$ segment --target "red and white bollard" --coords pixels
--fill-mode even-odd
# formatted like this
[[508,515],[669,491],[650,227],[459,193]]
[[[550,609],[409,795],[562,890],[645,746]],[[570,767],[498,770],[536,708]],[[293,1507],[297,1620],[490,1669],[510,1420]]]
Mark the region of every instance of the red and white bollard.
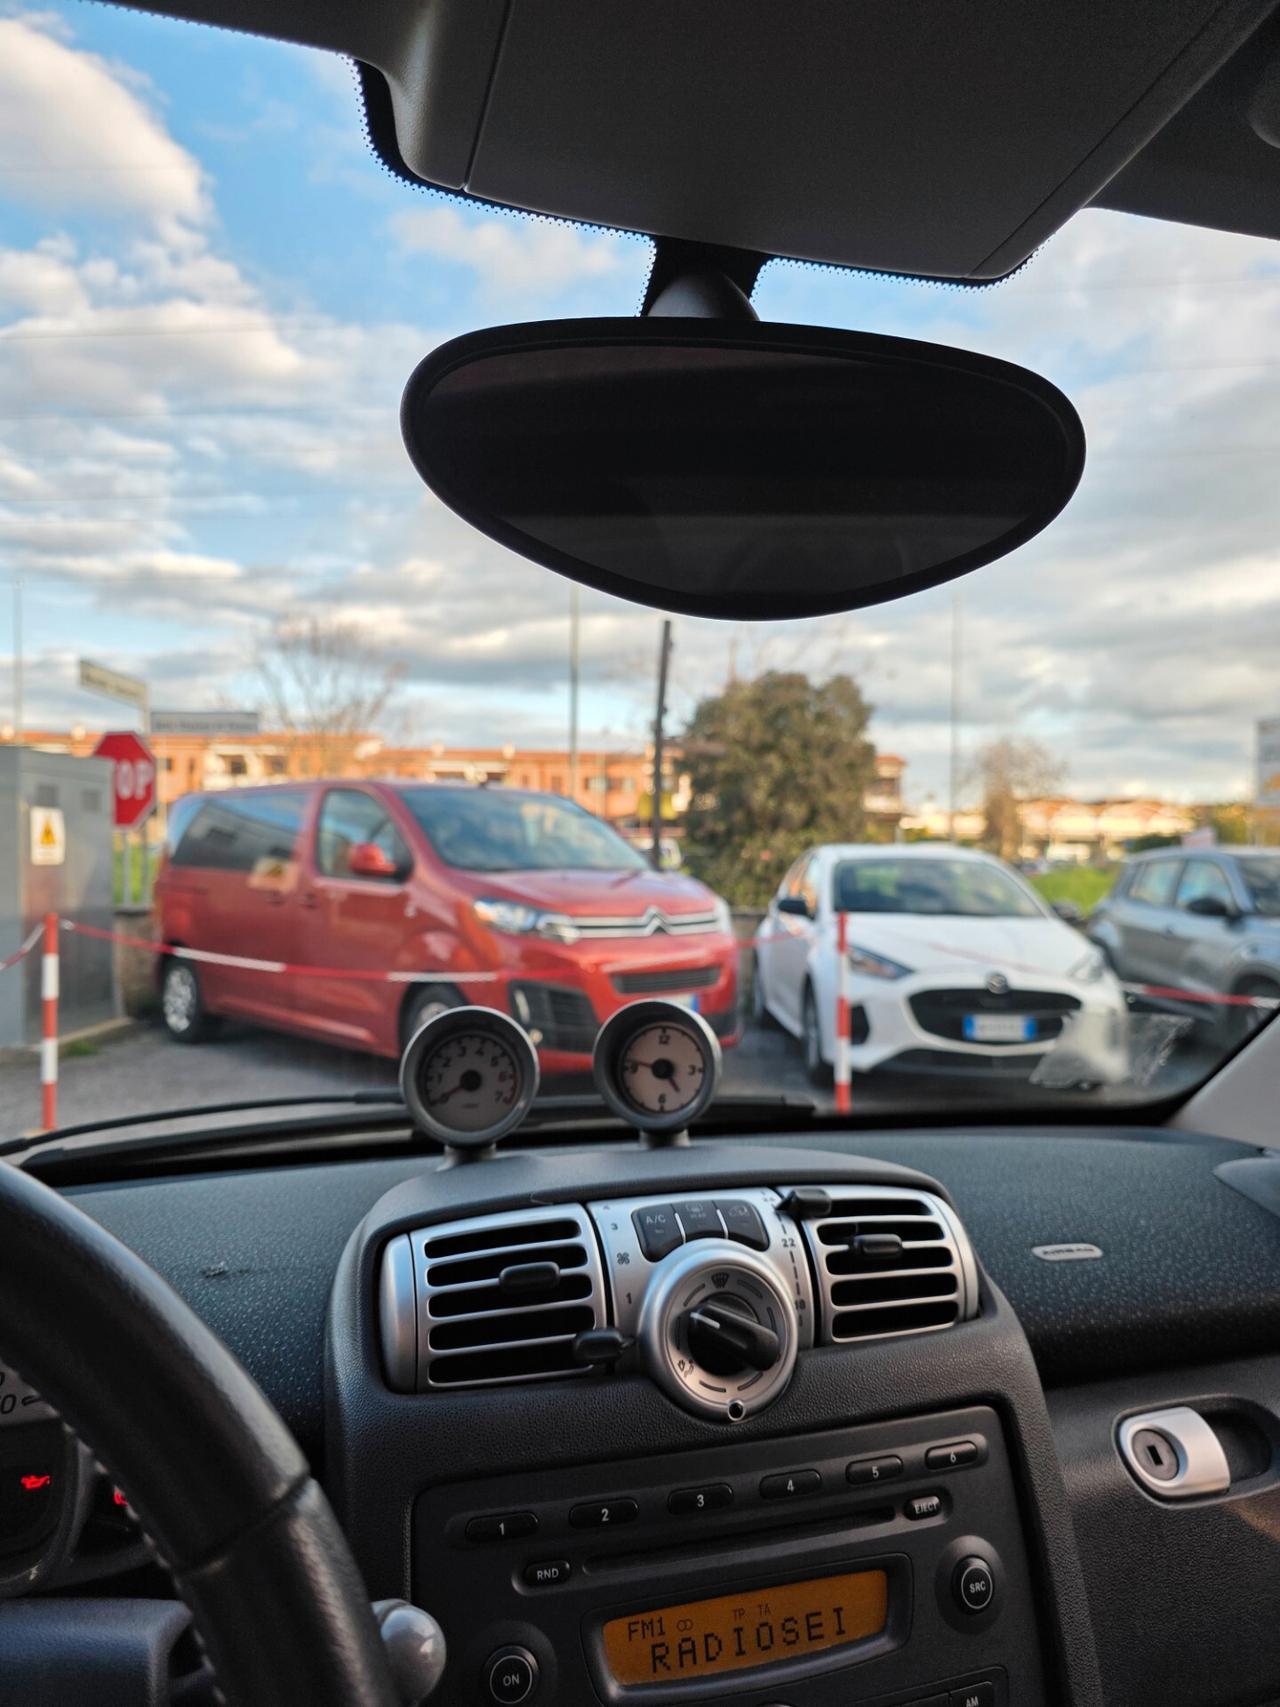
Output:
[[41,1050],[42,1128],[47,1131],[55,1129],[57,1117],[59,964],[58,916],[52,912],[45,914],[41,985],[43,1018]]
[[836,915],[838,968],[835,1018],[834,1061],[835,1106],[838,1113],[846,1114],[851,1111],[850,1006],[849,975],[847,949],[847,916],[842,911]]

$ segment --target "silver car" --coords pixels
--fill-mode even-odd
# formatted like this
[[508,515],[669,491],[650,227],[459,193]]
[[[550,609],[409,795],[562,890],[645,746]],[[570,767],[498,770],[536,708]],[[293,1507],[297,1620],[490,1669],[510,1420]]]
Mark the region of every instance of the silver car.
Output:
[[[1243,1036],[1272,1011],[1271,1004],[1280,999],[1280,850],[1251,848],[1204,850],[1166,849],[1135,857],[1125,864],[1113,890],[1088,919],[1087,934],[1106,954],[1117,974],[1147,1003],[1189,1013],[1228,1036]],[[1234,997],[1235,1001],[1213,1001],[1214,997]]]

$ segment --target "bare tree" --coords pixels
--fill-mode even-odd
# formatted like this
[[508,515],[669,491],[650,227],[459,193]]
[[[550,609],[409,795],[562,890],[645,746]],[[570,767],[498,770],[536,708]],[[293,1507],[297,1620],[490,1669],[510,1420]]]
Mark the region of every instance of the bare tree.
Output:
[[345,768],[362,738],[375,731],[390,709],[406,667],[380,658],[369,646],[354,623],[323,615],[281,617],[254,651],[253,668],[271,719],[294,740],[297,769],[319,775]]
[[1030,738],[1003,737],[987,744],[976,755],[972,774],[980,784],[985,825],[984,845],[1007,860],[1017,857],[1022,841],[1021,809],[1025,801],[1051,794],[1061,786],[1066,768],[1041,744]]

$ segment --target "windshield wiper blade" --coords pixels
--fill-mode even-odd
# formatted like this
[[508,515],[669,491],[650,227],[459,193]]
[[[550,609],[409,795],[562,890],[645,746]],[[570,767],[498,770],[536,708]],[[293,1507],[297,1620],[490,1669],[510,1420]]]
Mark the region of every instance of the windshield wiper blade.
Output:
[[52,1141],[172,1121],[218,1115],[247,1113],[263,1109],[340,1105],[405,1106],[398,1090],[325,1093],[308,1096],[298,1095],[172,1108],[71,1125],[0,1141],[0,1157],[18,1154]]

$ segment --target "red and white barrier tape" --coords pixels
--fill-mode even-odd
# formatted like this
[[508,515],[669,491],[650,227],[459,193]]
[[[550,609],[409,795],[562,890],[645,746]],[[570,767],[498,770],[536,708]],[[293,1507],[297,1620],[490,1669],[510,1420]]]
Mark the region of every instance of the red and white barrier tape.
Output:
[[271,974],[284,974],[370,982],[408,983],[445,981],[452,983],[492,982],[500,975],[490,972],[460,973],[446,970],[424,971],[395,971],[326,967],[223,954],[120,933],[63,919],[60,926],[66,931],[98,940],[105,940],[179,959]]
[[1120,986],[1125,993],[1182,1003],[1244,1007],[1270,1011],[1280,1008],[1280,998],[1211,992],[1201,992],[1175,987],[1123,982]]
[[0,971],[4,971],[18,963],[33,949],[43,934],[44,926],[43,922],[36,926],[18,949],[11,955],[0,961]]

